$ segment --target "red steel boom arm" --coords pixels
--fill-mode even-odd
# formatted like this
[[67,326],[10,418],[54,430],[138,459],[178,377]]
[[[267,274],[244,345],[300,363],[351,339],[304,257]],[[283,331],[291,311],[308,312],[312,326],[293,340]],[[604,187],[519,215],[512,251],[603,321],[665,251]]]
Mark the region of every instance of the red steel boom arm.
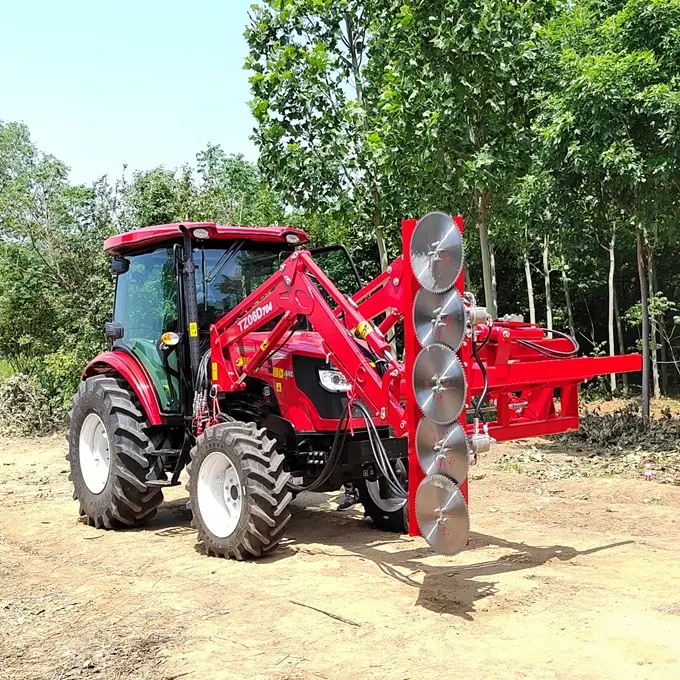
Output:
[[[354,302],[344,297],[313,260],[309,252],[301,250],[293,253],[270,278],[211,328],[211,341],[213,368],[213,383],[222,391],[235,391],[244,387],[244,379],[255,373],[283,338],[295,325],[300,316],[305,316],[320,335],[328,357],[352,385],[350,396],[362,399],[373,412],[380,423],[392,425],[398,437],[405,433],[403,410],[399,400],[403,368],[390,353],[390,347],[383,335],[359,310]],[[241,338],[280,316],[280,320],[245,366],[240,369],[237,365],[236,346]],[[386,362],[387,369],[381,377],[372,361],[362,350],[354,333],[364,340],[368,348],[378,359]],[[335,310],[331,309],[320,289],[336,304]]]

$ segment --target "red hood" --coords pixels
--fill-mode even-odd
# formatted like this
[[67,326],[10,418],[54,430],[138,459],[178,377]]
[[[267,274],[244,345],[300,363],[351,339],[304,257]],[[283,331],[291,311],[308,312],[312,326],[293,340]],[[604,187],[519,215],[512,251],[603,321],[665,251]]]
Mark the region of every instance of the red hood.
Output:
[[[276,352],[272,355],[272,359],[276,360],[280,354],[295,354],[323,358],[326,356],[320,334],[316,332],[308,331],[295,331],[288,341]],[[258,347],[269,334],[266,332],[254,332],[249,334],[244,338],[243,343],[246,348]]]

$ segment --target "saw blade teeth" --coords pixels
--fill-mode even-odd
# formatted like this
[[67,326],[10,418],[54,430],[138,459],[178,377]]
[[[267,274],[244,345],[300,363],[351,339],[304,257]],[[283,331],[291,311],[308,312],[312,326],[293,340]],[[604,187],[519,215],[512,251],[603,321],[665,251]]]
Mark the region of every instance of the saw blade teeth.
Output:
[[436,474],[425,477],[419,486],[416,494],[415,505],[416,517],[422,534],[433,549],[438,553],[446,555],[454,555],[461,551],[467,544],[470,529],[468,509],[462,494],[457,484],[445,475]]
[[467,438],[462,426],[458,423],[446,426],[439,425],[427,418],[422,418],[417,426],[415,440],[416,452],[423,471],[426,475],[441,474],[448,476],[458,483],[462,483],[467,478],[469,467],[469,451]]
[[422,217],[417,223],[412,235],[410,245],[410,254],[412,270],[420,285],[429,292],[442,293],[452,288],[462,271],[464,259],[463,241],[461,232],[453,217],[440,212],[432,212]]
[[436,342],[449,346],[452,350],[457,351],[460,347],[465,337],[466,325],[466,315],[464,302],[458,291],[454,289],[442,294],[432,293],[422,288],[415,295],[413,310],[413,323],[417,338],[423,347]]
[[467,388],[464,369],[456,353],[448,346],[438,343],[433,343],[422,349],[416,358],[413,369],[412,384],[416,402],[424,415],[440,425],[447,425],[455,421],[461,413],[465,405]]

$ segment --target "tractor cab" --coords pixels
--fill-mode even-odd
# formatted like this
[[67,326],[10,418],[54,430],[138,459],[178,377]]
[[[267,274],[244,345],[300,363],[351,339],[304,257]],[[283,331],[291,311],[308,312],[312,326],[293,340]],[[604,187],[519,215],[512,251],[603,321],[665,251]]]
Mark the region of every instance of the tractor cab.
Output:
[[162,413],[180,413],[182,406],[180,379],[181,368],[177,351],[173,349],[181,341],[182,319],[187,313],[187,303],[180,273],[185,237],[190,239],[196,280],[197,332],[203,352],[208,347],[210,326],[232,309],[274,273],[296,245],[309,241],[307,235],[298,229],[272,227],[260,229],[218,226],[212,223],[190,223],[148,227],[112,237],[105,242],[105,251],[113,256],[112,268],[116,276],[115,304],[112,323],[107,325],[107,334],[116,350],[130,353],[142,364],[152,381]]

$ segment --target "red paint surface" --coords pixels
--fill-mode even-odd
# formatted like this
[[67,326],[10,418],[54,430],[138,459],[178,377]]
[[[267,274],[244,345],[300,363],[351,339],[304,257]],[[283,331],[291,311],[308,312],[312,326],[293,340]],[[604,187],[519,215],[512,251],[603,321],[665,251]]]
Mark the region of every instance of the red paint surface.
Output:
[[240,239],[256,242],[286,243],[286,234],[292,233],[298,235],[300,244],[310,241],[308,236],[302,229],[291,227],[260,227],[256,228],[220,225],[210,222],[187,222],[162,225],[150,226],[110,237],[104,242],[104,251],[110,254],[120,254],[130,250],[136,250],[146,246],[173,240],[181,237],[180,227],[184,226],[190,231],[196,228],[203,228],[208,230],[211,239],[235,240]]
[[129,384],[137,396],[145,413],[151,425],[160,425],[164,423],[164,419],[161,413],[155,391],[150,377],[140,362],[130,355],[121,351],[108,351],[99,355],[86,366],[83,372],[83,377],[114,372],[119,373]]

